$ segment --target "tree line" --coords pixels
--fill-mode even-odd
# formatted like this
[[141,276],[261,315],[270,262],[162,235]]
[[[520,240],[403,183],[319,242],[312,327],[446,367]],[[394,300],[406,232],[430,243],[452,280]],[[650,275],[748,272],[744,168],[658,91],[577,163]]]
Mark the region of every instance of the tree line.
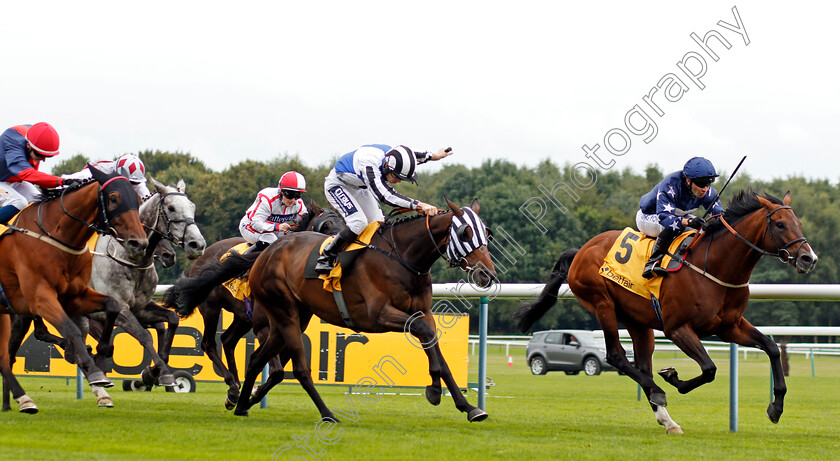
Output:
[[[497,234],[491,249],[502,283],[543,283],[562,250],[583,245],[588,239],[606,230],[634,227],[639,198],[667,174],[655,165],[648,166],[642,175],[629,170],[601,172],[581,187],[562,187],[579,173],[572,165],[558,165],[546,159],[535,167],[525,167],[503,160],[488,160],[474,168],[450,163],[433,173],[419,172],[418,187],[406,183],[396,184],[396,189],[409,196],[445,208],[444,196],[460,206],[468,205],[474,197],[480,200],[480,217]],[[307,179],[306,204],[311,199],[323,207],[328,206],[323,189],[323,180],[335,161],[313,167],[305,164],[298,156],[282,155],[268,162],[245,160],[216,173],[189,153],[145,150],[136,154],[145,162],[147,174],[164,183],[173,184],[182,178],[187,185],[186,193],[196,205],[196,221],[209,244],[225,238],[239,236],[238,223],[260,189],[275,185],[284,171],[297,170]],[[840,283],[836,248],[840,247],[840,189],[826,180],[792,176],[765,181],[740,173],[727,188],[722,199],[723,206],[740,189],[754,188],[781,197],[789,190],[792,195],[792,206],[802,223],[805,235],[821,259],[811,274],[800,274],[773,258],[763,258],[752,274],[751,283]],[[834,302],[752,302],[745,316],[755,325],[840,325],[840,310]],[[535,328],[599,328],[595,319],[573,300],[559,302],[538,324]],[[497,334],[515,334],[516,330],[511,314],[520,302],[509,300],[494,300],[489,310],[488,331]],[[431,271],[434,283],[453,283],[465,280],[466,274],[438,261]],[[82,153],[59,161],[53,170],[56,175],[78,171],[89,161]],[[179,252],[178,263],[171,269],[158,269],[162,284],[171,283],[192,264]],[[476,331],[477,311],[471,310],[471,330]]]

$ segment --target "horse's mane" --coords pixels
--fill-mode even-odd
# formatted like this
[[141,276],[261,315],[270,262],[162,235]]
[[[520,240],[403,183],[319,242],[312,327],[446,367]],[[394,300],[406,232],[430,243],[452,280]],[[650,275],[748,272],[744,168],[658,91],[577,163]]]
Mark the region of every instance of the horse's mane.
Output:
[[34,198],[34,202],[47,202],[55,199],[59,197],[64,193],[68,193],[80,189],[84,187],[90,183],[96,181],[91,178],[80,183],[70,187],[65,188],[47,189],[42,188],[41,193]]
[[[380,229],[388,228],[392,226],[398,226],[411,221],[414,221],[421,218],[425,218],[427,216],[424,214],[417,214],[396,218],[397,215],[389,215],[385,220]],[[450,210],[443,210],[438,212],[438,215],[444,214],[453,212]]]
[[[739,192],[731,199],[723,214],[724,219],[730,224],[734,224],[745,217],[763,207],[761,203],[758,199],[759,196],[775,204],[783,205],[782,200],[763,191],[759,191],[751,188]],[[707,231],[710,235],[724,228],[723,223],[718,219],[713,219],[709,224]]]

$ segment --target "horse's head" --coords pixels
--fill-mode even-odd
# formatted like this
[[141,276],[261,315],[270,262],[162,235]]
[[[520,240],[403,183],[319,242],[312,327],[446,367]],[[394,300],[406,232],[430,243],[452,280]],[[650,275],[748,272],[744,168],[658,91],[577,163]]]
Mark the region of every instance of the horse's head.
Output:
[[124,247],[130,259],[140,259],[145,255],[145,251],[148,245],[148,240],[139,218],[139,198],[127,178],[114,174],[108,174],[89,166],[92,176],[100,184],[99,195],[99,227],[100,231],[113,235]]
[[323,209],[313,200],[309,200],[309,214],[310,218],[308,223],[302,229],[328,235],[337,235],[339,231],[345,227],[344,221],[338,213],[331,208]]
[[162,239],[155,248],[154,254],[154,258],[158,260],[164,268],[172,267],[176,261],[176,253],[170,241]]
[[799,273],[806,273],[813,270],[818,258],[803,234],[801,221],[797,218],[790,206],[791,200],[791,194],[787,191],[780,205],[760,196],[756,196],[767,213],[766,233],[770,238],[765,240],[765,250],[777,254],[780,260],[794,266]]
[[483,288],[490,287],[494,281],[498,281],[497,275],[487,247],[490,236],[485,225],[478,215],[479,209],[479,202],[476,198],[469,207],[460,208],[448,199],[445,198],[446,202],[453,214],[450,226],[450,234],[446,249],[446,253],[451,264],[459,266],[463,270],[469,272],[472,279],[477,285]]
[[204,238],[195,222],[195,205],[185,194],[185,183],[180,179],[176,186],[167,186],[151,178],[152,183],[156,189],[157,195],[144,202],[141,212],[145,222],[150,223],[150,228],[159,233],[167,240],[180,247],[185,251],[190,259],[196,259],[204,253],[206,243]]

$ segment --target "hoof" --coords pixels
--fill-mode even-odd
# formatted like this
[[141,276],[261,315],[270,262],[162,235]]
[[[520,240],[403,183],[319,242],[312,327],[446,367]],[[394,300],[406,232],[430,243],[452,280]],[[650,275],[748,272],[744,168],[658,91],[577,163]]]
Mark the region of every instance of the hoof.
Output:
[[669,382],[672,377],[677,377],[677,372],[674,367],[667,367],[662,369],[657,373],[664,379]]
[[666,434],[683,434],[683,432],[680,426],[676,426],[666,429]]
[[440,387],[428,386],[426,388],[425,395],[427,399],[431,404],[436,406],[440,404],[442,391]]
[[150,387],[154,386],[155,382],[155,378],[152,373],[151,369],[147,366],[141,373],[140,377],[142,382],[146,387]]
[[665,407],[667,406],[667,401],[665,393],[652,393],[649,399],[649,402],[654,405]]
[[248,410],[244,410],[240,411],[241,410],[235,410],[234,413],[234,415],[238,416],[242,416],[247,417],[249,416]]
[[330,414],[321,418],[322,421],[330,421],[336,423],[340,423],[341,421],[331,413]]
[[468,412],[468,422],[479,422],[485,420],[489,415],[485,412],[479,408],[475,408]]
[[34,402],[28,395],[24,394],[24,395],[17,399],[19,406],[19,410],[21,413],[32,414],[36,414],[38,411],[38,409]]
[[169,373],[163,373],[158,379],[158,385],[168,387],[172,387],[176,386],[175,378],[174,378],[173,374]]
[[100,407],[113,408],[114,404],[112,400],[109,396],[102,396],[97,399],[97,406]]
[[226,398],[225,403],[225,408],[228,410],[233,410],[235,407],[237,402],[234,402],[229,399],[231,398]]
[[782,412],[776,409],[776,407],[772,403],[768,406],[767,413],[767,414],[771,422],[775,424],[778,423],[779,420],[781,416]]
[[113,382],[105,376],[103,372],[99,371],[90,374],[87,378],[90,385],[94,385],[101,386],[107,388],[114,386]]

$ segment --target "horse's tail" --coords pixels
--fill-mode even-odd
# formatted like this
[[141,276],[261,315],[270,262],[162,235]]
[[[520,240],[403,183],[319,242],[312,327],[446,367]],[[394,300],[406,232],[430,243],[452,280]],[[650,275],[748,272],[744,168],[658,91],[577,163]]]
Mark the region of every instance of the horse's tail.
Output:
[[260,251],[244,255],[233,253],[222,262],[213,262],[207,265],[195,277],[188,277],[182,274],[176,281],[165,293],[163,299],[164,305],[175,310],[182,319],[192,314],[198,305],[204,301],[215,287],[227,281],[244,273],[252,267],[260,253]]
[[521,332],[526,333],[533,325],[538,320],[556,303],[558,293],[561,286],[567,279],[569,269],[574,258],[579,250],[576,247],[563,252],[556,263],[544,288],[540,295],[535,302],[522,304],[514,313],[514,318],[519,320],[518,327]]

